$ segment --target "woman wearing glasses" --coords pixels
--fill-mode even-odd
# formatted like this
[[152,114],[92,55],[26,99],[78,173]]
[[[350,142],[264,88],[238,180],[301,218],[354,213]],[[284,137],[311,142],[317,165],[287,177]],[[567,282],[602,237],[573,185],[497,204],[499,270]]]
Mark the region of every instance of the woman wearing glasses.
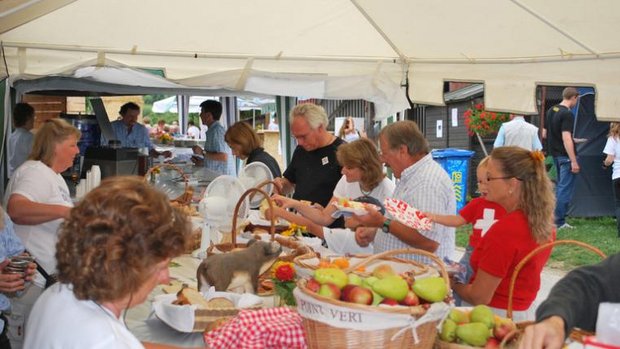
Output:
[[[453,290],[466,302],[473,305],[484,304],[488,305],[499,315],[505,316],[508,300],[509,285],[512,273],[518,263],[530,252],[539,246],[555,239],[555,229],[553,223],[553,213],[555,201],[550,181],[545,171],[543,154],[537,150],[533,152],[517,147],[501,147],[493,150],[487,165],[486,183],[488,200],[498,203],[506,210],[506,215],[492,225],[471,256],[471,264],[474,274],[469,284],[453,284]],[[540,286],[540,274],[552,251],[548,250],[535,256],[521,271],[517,279],[513,299],[513,318],[517,321],[534,319],[534,313],[530,309]]]
[[[365,248],[361,250],[355,241],[353,231],[361,224],[352,217],[345,219],[345,224],[348,229],[323,229],[337,220],[332,215],[338,210],[333,203],[337,203],[339,198],[355,199],[362,197],[370,197],[382,204],[386,197],[391,197],[394,190],[394,184],[384,173],[375,144],[367,139],[360,139],[343,145],[338,148],[337,155],[338,162],[342,167],[342,177],[335,187],[332,198],[326,207],[317,208],[301,201],[292,199],[279,195],[274,195],[273,199],[279,206],[274,209],[275,215],[297,224],[306,226],[309,232],[321,238],[325,239],[332,250],[342,253],[369,253]],[[286,210],[290,208],[294,209],[298,214]]]

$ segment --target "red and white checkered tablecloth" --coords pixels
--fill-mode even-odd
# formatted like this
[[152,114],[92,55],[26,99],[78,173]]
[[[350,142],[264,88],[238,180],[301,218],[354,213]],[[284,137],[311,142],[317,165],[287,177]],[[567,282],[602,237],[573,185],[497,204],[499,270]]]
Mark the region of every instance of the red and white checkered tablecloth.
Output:
[[298,313],[288,308],[282,307],[276,308],[269,308],[253,311],[241,311],[234,319],[220,327],[210,332],[205,333],[204,337],[208,348],[212,349],[237,348],[248,348],[252,349],[265,348],[299,348],[297,349],[307,348],[302,325],[302,320]]

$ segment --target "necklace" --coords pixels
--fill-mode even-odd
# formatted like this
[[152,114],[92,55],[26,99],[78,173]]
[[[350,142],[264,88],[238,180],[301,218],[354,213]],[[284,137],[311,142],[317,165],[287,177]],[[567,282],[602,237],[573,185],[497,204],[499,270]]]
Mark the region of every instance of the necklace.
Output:
[[359,187],[361,192],[364,196],[369,196],[372,191],[372,189],[368,191],[366,191],[362,188],[361,183],[357,182],[359,183]]

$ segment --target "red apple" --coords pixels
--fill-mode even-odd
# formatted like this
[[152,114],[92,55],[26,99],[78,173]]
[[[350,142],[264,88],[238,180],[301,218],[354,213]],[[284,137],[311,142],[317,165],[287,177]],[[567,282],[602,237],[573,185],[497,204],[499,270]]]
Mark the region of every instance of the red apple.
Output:
[[333,299],[340,299],[341,292],[339,288],[334,284],[330,283],[324,283],[319,289],[318,294],[325,297]]
[[379,304],[384,304],[392,306],[396,306],[400,304],[396,301],[396,300],[388,298],[386,298]]
[[372,291],[364,287],[352,285],[355,286],[351,288],[347,295],[343,300],[353,303],[369,305],[373,303],[373,295]]
[[349,296],[351,292],[356,286],[357,285],[349,284],[342,288],[341,293],[340,299],[344,301],[350,302],[349,300]]
[[500,341],[501,341],[510,333],[515,330],[516,330],[516,326],[512,320],[506,318],[502,318],[497,321],[496,321],[495,325],[493,329],[493,333],[494,337]]
[[490,337],[487,341],[484,348],[487,349],[499,349],[500,347],[500,341],[493,337]]
[[417,295],[411,290],[409,290],[406,296],[400,303],[401,305],[410,306],[416,306],[420,304],[420,301]]
[[316,279],[312,278],[311,278],[307,281],[306,286],[306,288],[311,291],[315,293],[317,293],[318,292],[321,285],[320,284]]

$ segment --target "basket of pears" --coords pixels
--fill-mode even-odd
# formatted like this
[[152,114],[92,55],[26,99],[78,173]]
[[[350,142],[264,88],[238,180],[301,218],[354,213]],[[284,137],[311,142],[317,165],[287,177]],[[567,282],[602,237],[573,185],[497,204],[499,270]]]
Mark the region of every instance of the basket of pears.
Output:
[[[413,249],[399,249],[370,256],[361,262],[344,269],[332,266],[320,267],[314,270],[312,276],[300,279],[294,292],[297,304],[297,311],[301,315],[308,348],[351,348],[370,347],[432,349],[437,335],[437,326],[449,311],[448,300],[451,295],[448,276],[442,261],[432,254],[425,251]],[[400,272],[390,267],[387,262],[392,256],[404,254],[421,255],[431,260],[433,264],[430,269],[434,271],[422,275],[409,272]],[[386,262],[370,269],[376,262],[382,260]]]
[[487,305],[479,305],[472,308],[453,308],[449,313],[442,323],[436,347],[439,349],[456,349],[485,348],[517,348],[517,342],[514,336],[517,329],[516,325],[511,319],[498,316]]

